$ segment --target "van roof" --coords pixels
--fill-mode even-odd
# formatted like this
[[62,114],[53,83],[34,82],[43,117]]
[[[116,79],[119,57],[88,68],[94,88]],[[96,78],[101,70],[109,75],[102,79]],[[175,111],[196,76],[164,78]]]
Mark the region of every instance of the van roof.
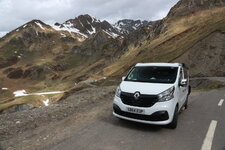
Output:
[[160,66],[164,67],[162,66],[167,67],[178,67],[183,65],[180,63],[138,63],[134,66]]

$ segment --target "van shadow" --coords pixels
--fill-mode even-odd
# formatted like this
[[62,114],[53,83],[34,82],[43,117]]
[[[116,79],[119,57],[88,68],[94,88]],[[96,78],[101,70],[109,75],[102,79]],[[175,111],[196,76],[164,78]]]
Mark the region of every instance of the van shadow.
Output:
[[4,150],[6,149],[3,149],[1,145],[0,146],[0,150]]
[[157,125],[153,125],[141,123],[125,120],[117,118],[112,115],[107,115],[109,116],[99,119],[102,121],[106,123],[110,124],[115,127],[129,128],[129,129],[142,131],[147,132],[157,132],[163,129],[167,128],[167,126]]

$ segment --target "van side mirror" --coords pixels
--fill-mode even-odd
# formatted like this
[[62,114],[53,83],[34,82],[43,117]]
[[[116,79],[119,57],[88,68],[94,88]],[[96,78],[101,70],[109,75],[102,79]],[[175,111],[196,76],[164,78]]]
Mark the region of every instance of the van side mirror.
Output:
[[187,81],[189,80],[185,79],[182,79],[180,83],[180,86],[186,86],[187,85]]
[[124,75],[122,78],[122,81],[124,81],[126,77]]

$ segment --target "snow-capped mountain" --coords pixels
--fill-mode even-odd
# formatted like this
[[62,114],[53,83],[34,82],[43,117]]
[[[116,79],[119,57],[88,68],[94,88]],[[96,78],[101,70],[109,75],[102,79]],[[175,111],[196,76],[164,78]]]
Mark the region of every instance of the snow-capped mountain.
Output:
[[86,14],[87,15],[81,15],[77,17],[74,19],[67,20],[67,21],[61,24],[59,23],[55,23],[52,27],[57,30],[65,30],[70,32],[74,32],[79,34],[87,38],[96,33],[100,31],[101,30],[108,34],[114,38],[119,37],[117,36],[121,35],[111,24],[106,21],[101,21],[91,16]]
[[153,26],[155,22],[148,21],[134,20],[128,19],[120,20],[114,24],[110,24],[110,23],[104,20],[102,21],[91,16],[87,14],[85,15],[81,15],[73,19],[68,20],[63,23],[48,24],[43,22],[39,20],[33,20],[13,30],[13,32],[17,32],[21,30],[25,30],[28,27],[35,27],[36,33],[37,35],[39,30],[41,32],[46,32],[50,30],[53,32],[56,31],[63,37],[65,37],[69,34],[71,36],[76,37],[80,40],[86,39],[91,37],[95,35],[98,32],[105,32],[108,36],[112,38],[116,38],[120,36],[122,37],[133,32],[138,29],[142,27]]
[[102,31],[114,38],[118,37],[119,36],[123,36],[128,34],[142,27],[151,26],[153,26],[155,22],[149,21],[151,22],[144,20],[145,21],[138,20],[134,20],[128,19],[120,20],[114,24],[110,24],[110,23],[104,20],[105,21],[102,21],[91,16],[87,14],[85,15],[81,15],[73,19],[70,19],[61,24],[59,23],[55,23],[52,27],[57,30],[65,30],[67,31],[76,33],[81,35],[87,38],[96,33],[97,32]]
[[123,19],[124,20],[119,20],[118,22],[113,25],[118,31],[119,32],[122,34],[128,34],[142,27],[151,26],[152,26],[156,23],[152,21],[149,21],[151,22],[145,20],[143,21],[139,20]]

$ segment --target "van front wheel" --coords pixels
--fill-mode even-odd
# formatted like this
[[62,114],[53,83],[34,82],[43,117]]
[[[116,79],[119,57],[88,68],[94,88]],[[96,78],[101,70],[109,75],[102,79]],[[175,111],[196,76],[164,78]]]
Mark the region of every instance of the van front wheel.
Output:
[[167,126],[171,129],[176,129],[177,128],[178,116],[179,112],[178,111],[178,105],[175,109],[173,118],[172,122]]

